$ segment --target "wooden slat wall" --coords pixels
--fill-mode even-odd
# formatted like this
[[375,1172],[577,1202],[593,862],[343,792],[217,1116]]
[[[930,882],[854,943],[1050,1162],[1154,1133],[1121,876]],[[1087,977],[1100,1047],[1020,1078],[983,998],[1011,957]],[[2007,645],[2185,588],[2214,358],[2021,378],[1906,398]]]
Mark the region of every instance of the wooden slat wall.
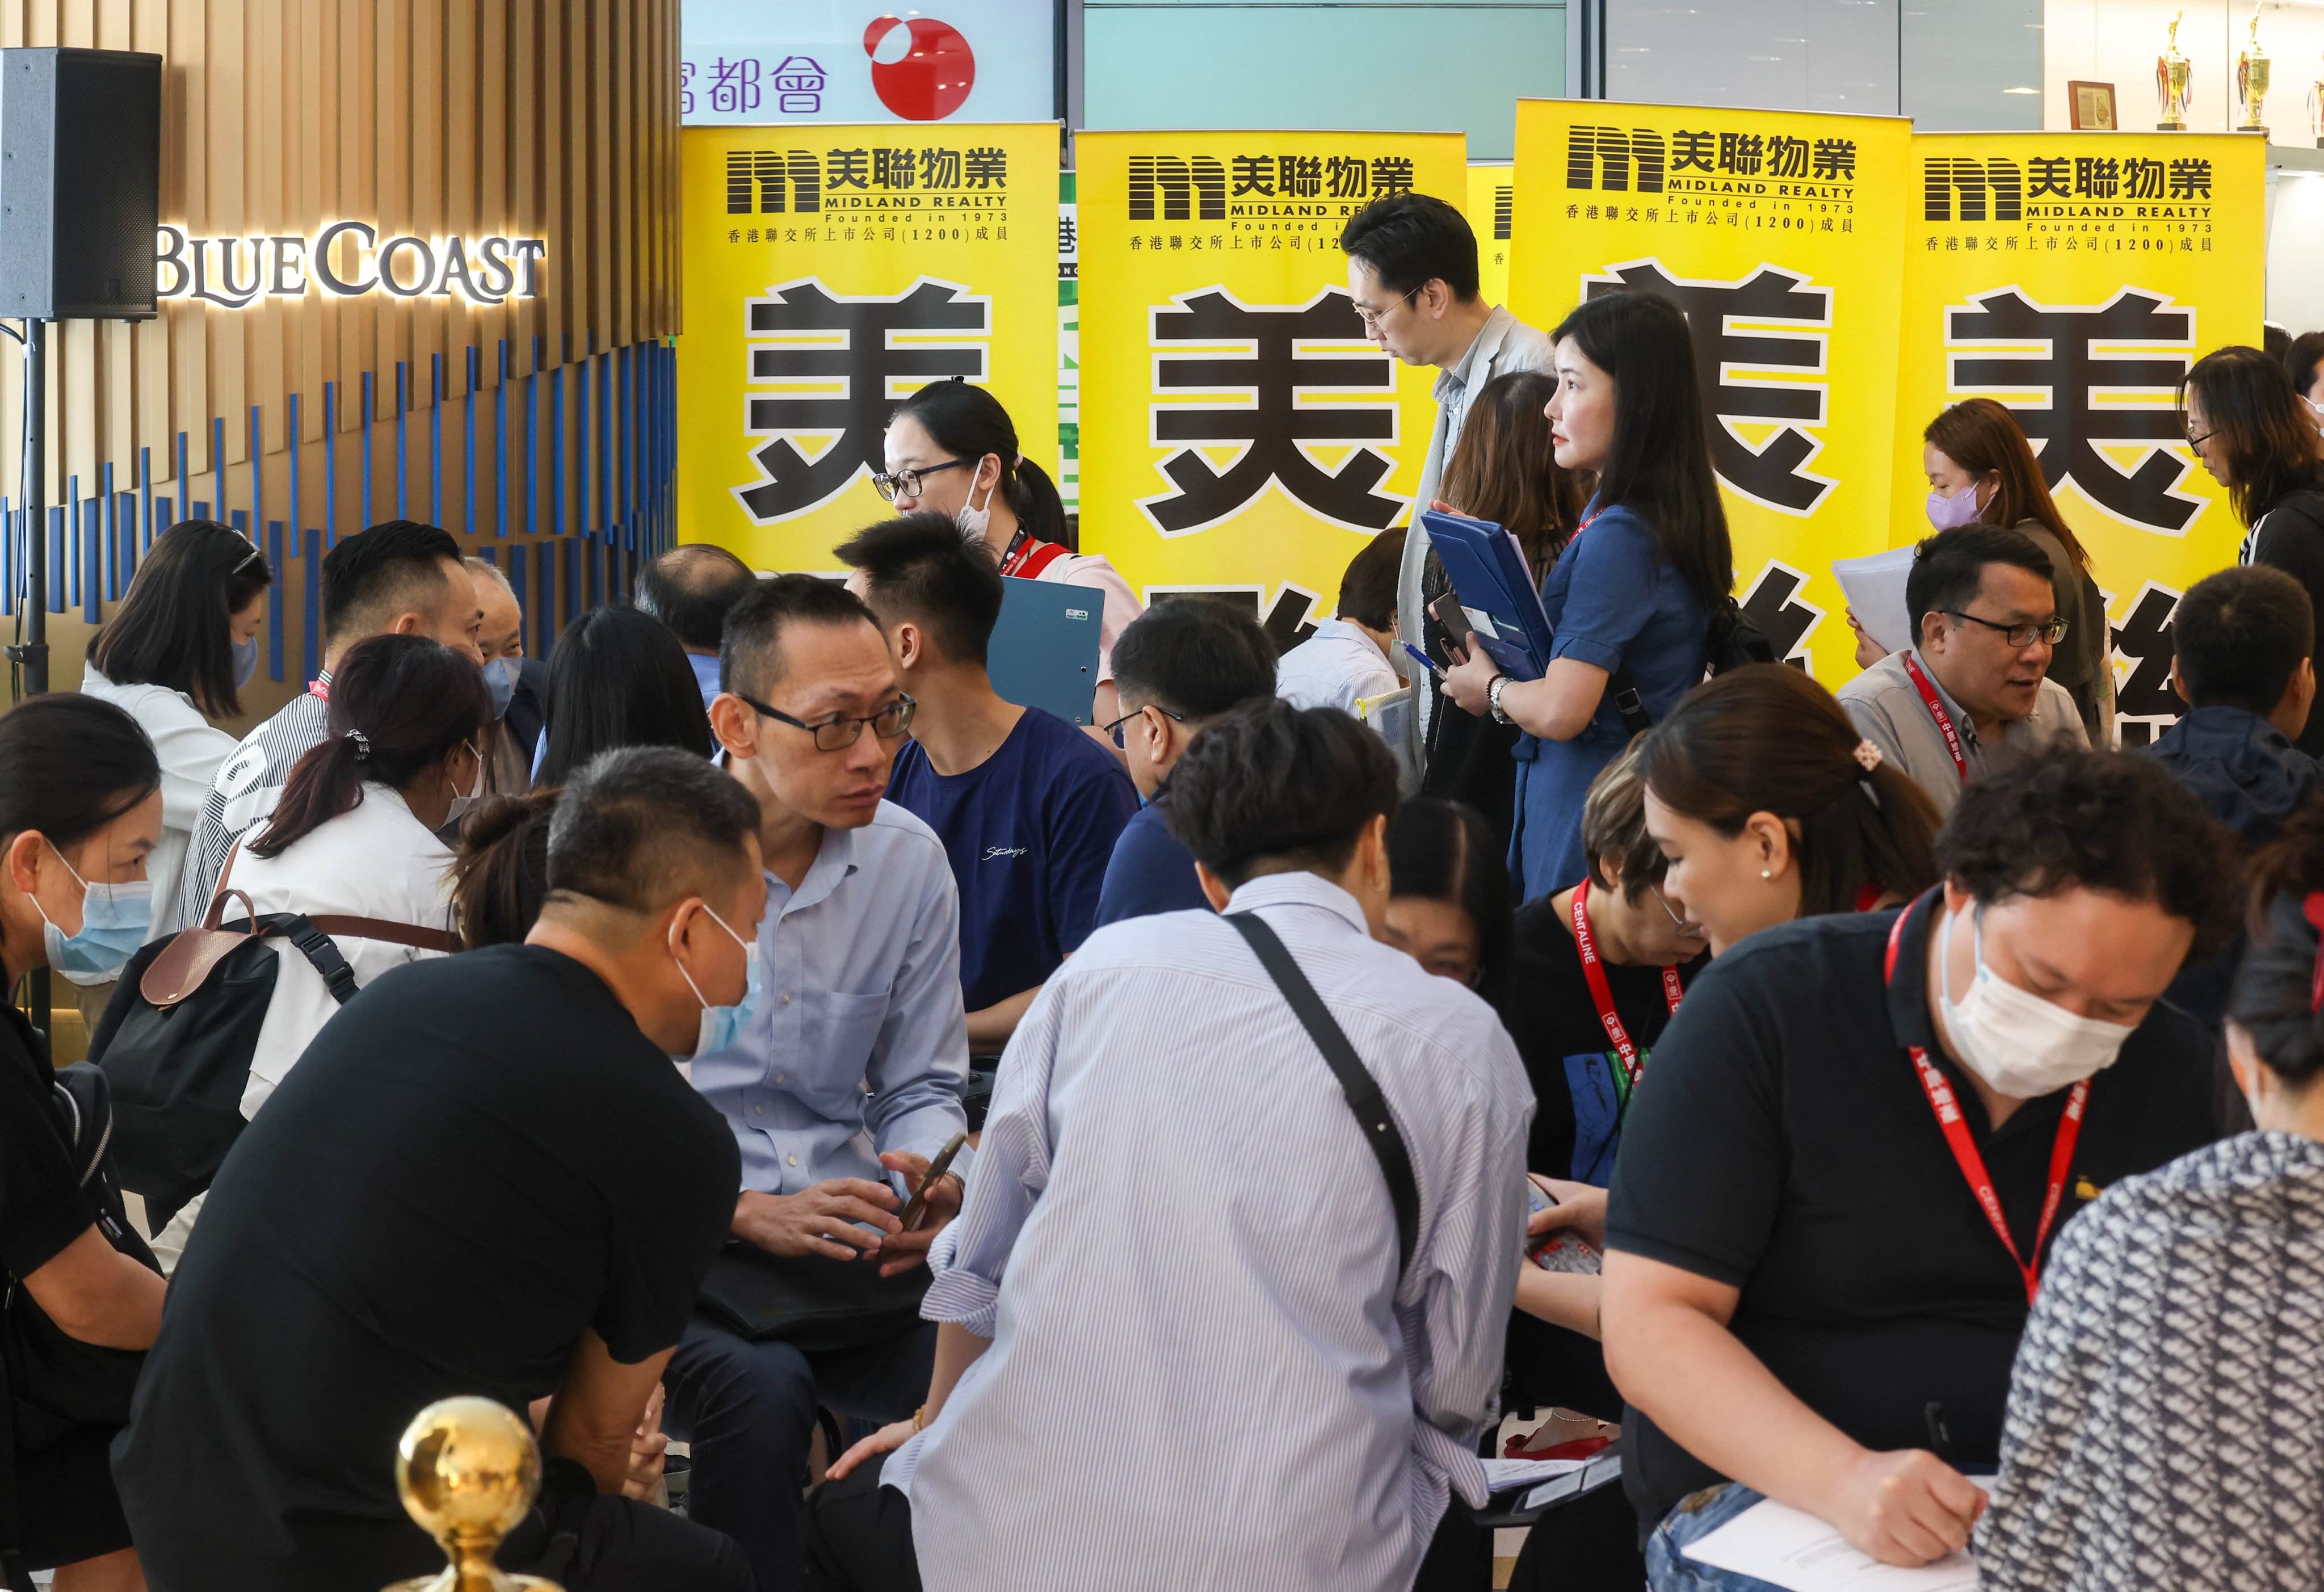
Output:
[[[109,461],[125,490],[146,447],[157,483],[174,479],[177,435],[188,434],[189,471],[210,496],[212,418],[225,419],[224,457],[241,501],[250,463],[250,408],[262,410],[262,466],[270,503],[280,501],[290,393],[300,393],[302,441],[322,440],[324,382],[337,382],[340,430],[355,428],[361,373],[374,372],[383,417],[393,403],[395,363],[407,362],[410,408],[427,408],[431,357],[442,356],[447,397],[466,393],[466,349],[478,347],[482,387],[497,383],[499,340],[507,339],[512,376],[550,367],[678,331],[678,0],[0,0],[0,46],[62,45],[147,51],[164,55],[162,219],[198,236],[311,234],[337,218],[372,221],[381,234],[540,235],[549,241],[540,298],[475,308],[456,299],[337,298],[314,288],[300,301],[264,300],[244,312],[170,299],[155,322],[72,322],[51,329],[49,502],[78,474],[88,494]],[[0,492],[18,492],[22,368],[16,344],[0,341]],[[413,507],[425,502],[424,448],[414,448]],[[341,474],[342,523],[354,514],[353,484]],[[321,474],[310,461],[305,491],[319,502]]]

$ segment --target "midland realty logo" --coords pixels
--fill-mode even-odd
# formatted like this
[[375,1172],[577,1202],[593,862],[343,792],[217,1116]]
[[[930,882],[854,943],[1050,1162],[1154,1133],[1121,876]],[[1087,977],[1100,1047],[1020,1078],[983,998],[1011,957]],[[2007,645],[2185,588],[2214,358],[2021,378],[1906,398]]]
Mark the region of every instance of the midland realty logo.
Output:
[[168,224],[157,229],[157,296],[163,299],[188,298],[227,309],[243,310],[263,299],[300,299],[316,285],[337,297],[358,297],[380,291],[402,299],[456,297],[475,306],[498,305],[510,298],[537,298],[547,242],[535,238],[397,235],[382,242],[374,225],[341,219],[311,236],[195,237]]

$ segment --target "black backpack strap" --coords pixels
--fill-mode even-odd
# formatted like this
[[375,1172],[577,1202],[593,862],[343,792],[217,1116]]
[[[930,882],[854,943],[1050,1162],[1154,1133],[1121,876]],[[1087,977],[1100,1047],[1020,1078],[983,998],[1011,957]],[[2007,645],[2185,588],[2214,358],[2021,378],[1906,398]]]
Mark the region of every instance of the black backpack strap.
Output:
[[1626,665],[1612,672],[1606,687],[1606,694],[1620,717],[1626,732],[1634,737],[1652,727],[1653,721],[1645,709],[1639,692]]
[[358,988],[354,974],[333,940],[303,915],[295,913],[270,914],[261,922],[279,930],[286,940],[301,952],[322,978],[337,1003],[344,1006],[356,995]]
[[1399,1278],[1409,1265],[1416,1242],[1421,1197],[1406,1146],[1378,1083],[1277,934],[1253,912],[1227,913],[1224,919],[1246,939],[1334,1073],[1366,1141],[1380,1164],[1392,1202],[1397,1231]]

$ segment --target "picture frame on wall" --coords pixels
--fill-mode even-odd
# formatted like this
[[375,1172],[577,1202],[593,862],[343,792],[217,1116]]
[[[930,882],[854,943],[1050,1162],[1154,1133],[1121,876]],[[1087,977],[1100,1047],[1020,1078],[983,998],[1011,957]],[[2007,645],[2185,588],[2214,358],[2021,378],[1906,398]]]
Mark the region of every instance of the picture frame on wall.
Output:
[[2116,90],[2113,83],[2085,80],[2070,80],[2067,85],[2070,102],[2070,127],[2074,130],[2118,131],[2116,109]]

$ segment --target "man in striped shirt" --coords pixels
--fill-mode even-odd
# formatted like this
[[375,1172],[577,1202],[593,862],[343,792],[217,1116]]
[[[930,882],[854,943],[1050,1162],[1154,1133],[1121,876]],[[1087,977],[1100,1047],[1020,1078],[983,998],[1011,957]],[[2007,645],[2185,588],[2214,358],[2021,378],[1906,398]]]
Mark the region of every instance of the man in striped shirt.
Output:
[[[1493,1411],[1524,1228],[1524,1154],[1533,1100],[1515,1048],[1485,1002],[1379,941],[1389,883],[1384,824],[1397,804],[1397,769],[1379,740],[1344,713],[1268,699],[1233,710],[1203,732],[1176,768],[1169,816],[1217,908],[1137,917],[1100,929],[1042,989],[1004,1055],[964,1213],[936,1242],[923,1315],[941,1323],[929,1398],[919,1417],[866,1439],[837,1477],[815,1505],[809,1561],[856,1585],[907,1585],[891,1556],[884,1574],[825,1528],[901,1513],[880,1487],[908,1495],[919,1579],[948,1592],[1018,1592],[1110,1580],[1151,1587],[1405,1592],[1452,1499],[1486,1499],[1477,1441]],[[1385,1165],[1309,1031],[1231,918],[1248,912],[1278,936],[1385,1098],[1419,1194],[1413,1247],[1406,1263]]]
[[347,648],[375,634],[414,633],[430,637],[483,666],[476,636],[484,615],[455,538],[438,527],[392,520],[342,539],[325,558],[321,571],[323,632],[322,671],[305,691],[251,732],[217,770],[191,842],[179,898],[179,918],[189,924],[201,922],[232,851],[251,826],[271,814],[292,768],[303,755],[327,737],[330,668]]

